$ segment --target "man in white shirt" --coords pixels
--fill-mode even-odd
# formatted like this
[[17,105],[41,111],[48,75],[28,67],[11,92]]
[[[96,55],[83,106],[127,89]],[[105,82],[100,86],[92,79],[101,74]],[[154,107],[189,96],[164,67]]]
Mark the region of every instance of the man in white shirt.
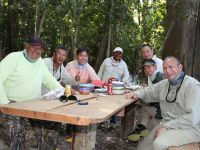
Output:
[[[61,85],[64,86],[67,84],[68,84],[72,85],[76,83],[75,79],[70,77],[65,68],[63,64],[66,60],[67,58],[67,49],[63,46],[57,46],[53,54],[53,57],[43,59],[46,65],[50,72]],[[44,94],[48,92],[49,91],[44,85],[42,88],[42,94]]]
[[112,77],[116,78],[119,81],[128,82],[129,78],[129,73],[128,68],[126,64],[122,59],[123,55],[123,51],[122,48],[118,47],[116,47],[113,52],[113,56],[109,58],[106,58],[103,62],[99,70],[98,75],[100,79],[106,82],[108,82],[108,78],[109,79]]
[[141,53],[144,61],[144,59],[153,59],[156,63],[157,67],[157,71],[163,73],[163,60],[159,59],[161,58],[155,57],[157,56],[153,54],[153,50],[151,46],[152,45],[147,44],[143,44],[141,48]]

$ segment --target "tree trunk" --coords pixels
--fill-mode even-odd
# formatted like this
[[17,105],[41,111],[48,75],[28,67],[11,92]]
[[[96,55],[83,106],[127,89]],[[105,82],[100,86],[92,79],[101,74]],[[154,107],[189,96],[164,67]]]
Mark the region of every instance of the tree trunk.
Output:
[[102,38],[100,45],[99,51],[97,56],[95,57],[97,58],[95,62],[93,63],[95,63],[94,66],[94,71],[95,69],[97,73],[99,69],[104,57],[103,56],[106,49],[107,38],[106,38],[108,35],[106,32]]
[[9,0],[8,2],[9,6],[8,15],[9,19],[8,26],[8,50],[7,50],[5,55],[9,54],[10,52],[17,51],[18,47],[17,49],[17,45],[18,29],[18,24],[17,20],[18,16],[18,2],[15,0]]
[[35,30],[35,37],[40,37],[42,32],[43,24],[45,19],[46,13],[46,8],[42,8],[36,1],[36,15]]
[[71,12],[73,12],[72,15],[73,13],[72,18],[73,16],[72,20],[74,20],[73,22],[73,26],[75,31],[74,33],[70,33],[72,34],[71,38],[72,42],[73,58],[74,59],[76,59],[76,49],[78,46],[79,41],[78,40],[79,38],[78,37],[80,25],[80,16],[87,2],[88,1],[71,1],[71,2],[73,6],[72,10],[73,9],[75,9]]
[[76,59],[76,49],[78,46],[78,36],[79,26],[80,20],[80,16],[80,15],[76,17],[78,17],[76,23],[77,23],[76,26],[75,31],[76,29],[74,36],[74,41],[73,44],[74,42],[73,50],[74,48],[73,55],[73,59]]
[[110,49],[111,41],[112,27],[113,13],[114,0],[112,0],[111,5],[110,13],[109,18],[109,26],[108,39],[107,52],[106,57],[110,57]]
[[184,66],[184,69],[187,74],[193,76],[199,80],[200,80],[200,70],[199,66],[200,62],[200,29],[200,16],[199,12],[200,10],[199,5],[200,7],[200,1],[198,0],[167,0],[167,12],[166,23],[165,32],[164,51],[163,55],[164,57],[169,56],[176,56],[181,62]]
[[142,24],[141,33],[141,38],[145,40],[144,41],[148,42],[149,41],[149,37],[145,37],[147,36],[147,20],[146,20],[148,8],[148,1],[147,0],[143,0],[142,9],[141,11],[142,15],[141,13],[142,17],[141,24]]

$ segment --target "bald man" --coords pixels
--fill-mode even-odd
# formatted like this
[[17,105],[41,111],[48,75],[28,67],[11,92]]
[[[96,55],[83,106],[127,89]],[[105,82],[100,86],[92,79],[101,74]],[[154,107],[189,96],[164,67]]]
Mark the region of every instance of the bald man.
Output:
[[145,138],[137,147],[138,150],[166,150],[172,146],[178,146],[190,143],[200,142],[200,107],[200,83],[195,79],[191,77],[186,75],[183,71],[183,67],[180,63],[177,58],[173,57],[166,57],[163,64],[163,69],[166,79],[161,81],[158,83],[146,88],[137,90],[137,91],[128,94],[128,98],[134,101],[140,99],[144,100],[146,102],[160,102],[161,112],[163,121],[159,124],[151,131],[150,135]]

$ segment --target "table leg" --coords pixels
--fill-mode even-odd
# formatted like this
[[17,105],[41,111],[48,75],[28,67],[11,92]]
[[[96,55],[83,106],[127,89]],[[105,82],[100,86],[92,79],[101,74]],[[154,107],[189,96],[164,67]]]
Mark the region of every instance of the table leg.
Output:
[[135,109],[135,104],[131,104],[125,108],[125,113],[124,117],[121,118],[121,122],[120,137],[122,139],[126,139],[128,135],[129,134],[133,131],[134,127]]
[[90,150],[95,149],[96,137],[96,133],[97,125],[95,124],[91,124],[93,125],[85,126],[76,126],[74,136],[73,148],[71,149],[76,150]]

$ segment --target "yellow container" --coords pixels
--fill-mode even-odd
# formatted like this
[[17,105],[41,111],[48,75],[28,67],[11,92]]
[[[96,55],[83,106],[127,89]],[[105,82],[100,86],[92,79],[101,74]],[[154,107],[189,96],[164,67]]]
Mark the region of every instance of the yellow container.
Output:
[[72,95],[71,85],[67,85],[66,84],[65,89],[64,95],[68,97],[68,96]]

